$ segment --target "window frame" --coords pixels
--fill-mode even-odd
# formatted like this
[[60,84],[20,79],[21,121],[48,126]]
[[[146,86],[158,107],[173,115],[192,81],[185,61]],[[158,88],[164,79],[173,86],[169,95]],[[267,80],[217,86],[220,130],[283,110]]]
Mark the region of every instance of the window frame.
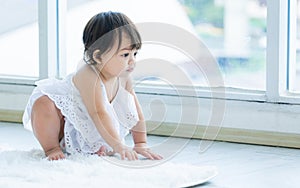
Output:
[[[296,25],[290,23],[295,23],[290,19],[296,19],[296,11],[290,7],[296,7],[296,1],[286,0],[279,0],[275,1],[268,1],[267,22],[267,30],[272,32],[267,32],[266,68],[266,91],[251,90],[235,88],[234,89],[225,87],[226,95],[223,99],[230,100],[234,100],[260,102],[272,103],[295,104],[300,104],[300,94],[294,93],[289,91],[289,76],[293,74],[292,71],[295,71],[295,62],[296,64],[295,53],[290,49],[295,49],[295,33],[294,33]],[[153,92],[153,88],[148,88],[144,86],[138,86],[136,91],[143,94],[147,93],[151,94],[172,95],[173,91],[163,86],[151,86],[155,88],[155,92]],[[199,86],[196,92],[198,96],[189,96],[192,97],[208,98],[210,95],[209,89]],[[277,11],[268,11],[271,9]]]
[[266,81],[266,92],[267,102],[276,103],[283,103],[300,104],[300,95],[289,91],[289,79],[291,67],[295,67],[295,59],[291,57],[292,53],[290,49],[293,48],[293,35],[290,28],[291,19],[295,19],[295,12],[291,11],[291,7],[295,6],[293,0],[280,0],[276,1],[268,1],[268,9],[275,10],[278,11],[268,11],[267,18],[267,30],[272,32],[267,32],[267,55],[266,62],[267,60],[266,72],[267,76]]
[[50,77],[54,77],[58,78],[66,72],[66,63],[59,63],[61,62],[65,62],[65,50],[64,33],[66,9],[67,1],[51,0],[38,0],[38,9],[39,49],[39,77],[3,76],[0,77],[0,81],[1,91],[8,92],[24,92],[24,89],[27,85],[29,89],[25,89],[25,93],[30,92],[35,84],[35,81],[45,78]]
[[289,16],[288,21],[288,60],[287,58],[288,66],[288,85],[287,89],[292,92],[295,91],[295,87],[296,81],[295,83],[296,75],[296,45],[297,33],[296,35],[297,29],[297,1],[289,1],[288,4],[289,4],[288,7]]
[[[288,26],[291,26],[289,21],[295,14],[290,7],[294,6],[294,1],[288,0],[277,0],[275,1],[268,1],[267,29],[272,32],[267,32],[266,69],[266,91],[259,91],[253,90],[225,88],[226,92],[226,96],[222,99],[227,100],[274,103],[295,104],[300,104],[300,94],[288,92],[288,66],[293,66],[291,55],[291,51],[288,45],[293,46],[291,30],[288,30]],[[49,77],[59,77],[64,74],[66,70],[65,45],[64,37],[66,28],[67,1],[51,0],[39,0],[39,16],[38,20],[39,24],[39,67],[39,78],[0,78],[1,91],[25,92],[22,88],[27,86],[31,89],[34,85],[34,81]],[[172,95],[172,89],[162,86],[152,85],[142,85],[135,88],[137,94],[147,94]],[[188,87],[184,87],[183,90],[187,90],[186,97],[211,98],[209,88],[197,87],[196,96],[189,96]],[[20,86],[21,89],[15,89]],[[286,62],[289,60],[289,64]]]

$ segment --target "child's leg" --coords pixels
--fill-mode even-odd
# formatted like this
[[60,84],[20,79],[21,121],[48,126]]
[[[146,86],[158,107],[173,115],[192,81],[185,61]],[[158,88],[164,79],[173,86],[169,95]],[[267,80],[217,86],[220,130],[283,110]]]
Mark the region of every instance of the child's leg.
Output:
[[56,160],[65,158],[65,157],[61,149],[59,144],[59,140],[63,138],[64,134],[63,130],[64,128],[64,118],[59,109],[55,105],[53,101],[46,96],[42,96],[36,100],[32,108],[32,112],[31,117],[33,131],[37,139],[41,145],[45,153],[49,160]]

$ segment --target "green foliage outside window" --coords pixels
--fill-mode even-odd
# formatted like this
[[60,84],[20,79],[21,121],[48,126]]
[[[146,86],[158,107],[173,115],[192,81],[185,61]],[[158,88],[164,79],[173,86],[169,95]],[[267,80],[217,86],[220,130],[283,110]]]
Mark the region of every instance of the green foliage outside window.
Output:
[[210,23],[214,25],[216,27],[223,27],[223,23],[224,7],[222,6],[217,6],[215,5],[215,1],[211,0],[179,0],[179,1],[184,7],[191,21],[194,25],[205,22],[206,23]]

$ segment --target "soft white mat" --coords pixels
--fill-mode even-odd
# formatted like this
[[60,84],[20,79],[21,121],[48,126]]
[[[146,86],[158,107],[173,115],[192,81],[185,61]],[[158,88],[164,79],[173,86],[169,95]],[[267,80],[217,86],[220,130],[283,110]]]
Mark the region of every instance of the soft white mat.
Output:
[[212,166],[194,166],[186,164],[177,164],[166,161],[157,165],[153,165],[153,161],[148,160],[130,161],[121,161],[116,157],[107,157],[101,158],[97,156],[84,156],[78,155],[68,156],[66,160],[54,161],[49,161],[45,159],[41,150],[21,151],[7,151],[0,148],[0,187],[11,188],[19,187],[26,188],[31,188],[78,187],[94,188],[107,187],[141,187],[146,188],[173,187],[185,187],[203,183],[208,181],[217,174],[216,168]]

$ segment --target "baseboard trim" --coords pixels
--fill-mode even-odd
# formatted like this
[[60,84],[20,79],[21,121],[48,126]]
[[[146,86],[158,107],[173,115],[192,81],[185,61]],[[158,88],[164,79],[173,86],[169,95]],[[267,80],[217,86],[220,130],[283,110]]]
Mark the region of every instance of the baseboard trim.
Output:
[[0,121],[9,122],[22,123],[22,117],[24,112],[20,110],[8,110],[0,109]]
[[23,111],[13,110],[8,110],[0,109],[0,121],[7,122],[11,122],[22,123],[22,121]]
[[[211,127],[210,131],[211,130],[220,130],[216,136],[215,132],[217,131],[206,132],[205,138],[203,135],[207,128],[207,126],[193,125],[182,125],[178,126],[177,124],[173,123],[167,123],[147,122],[147,133],[153,135],[170,136],[186,138],[202,139],[204,138],[208,140],[224,141],[231,142],[253,144],[259,145],[276,146],[281,147],[300,148],[300,134],[285,133],[277,132],[265,131],[245,129],[222,127],[220,129],[217,127]],[[180,131],[177,130],[180,129]]]
[[[184,124],[179,126],[175,123],[159,123],[151,121],[147,121],[147,131],[149,135],[169,136],[187,138],[200,139],[204,138],[210,140],[223,141],[231,142],[252,144],[274,146],[296,148],[300,148],[300,134],[299,134],[265,131],[233,128],[223,127],[220,128],[216,127],[212,127],[212,129],[219,130],[217,135],[215,135],[216,130],[212,132],[214,133],[206,132],[205,138],[203,134],[207,128],[206,126]],[[23,111],[12,110],[8,110],[0,109],[0,121],[9,122],[22,123]]]

